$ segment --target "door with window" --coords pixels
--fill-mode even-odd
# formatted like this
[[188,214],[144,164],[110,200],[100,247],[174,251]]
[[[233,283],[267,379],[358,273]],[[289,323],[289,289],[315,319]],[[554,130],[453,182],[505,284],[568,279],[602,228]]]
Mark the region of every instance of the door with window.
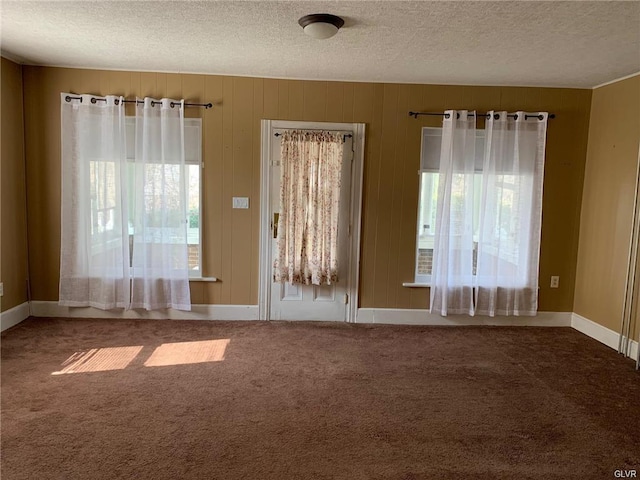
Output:
[[[275,320],[298,320],[345,321],[348,302],[350,239],[351,188],[352,180],[353,151],[352,132],[344,130],[344,136],[338,216],[337,227],[337,280],[329,285],[312,285],[275,281],[272,269],[270,273],[270,319]],[[270,187],[270,208],[271,230],[270,234],[271,266],[278,253],[278,221],[281,207],[280,202],[281,162],[281,141],[284,129],[272,128],[271,157],[269,177]],[[336,131],[328,126],[327,130]]]

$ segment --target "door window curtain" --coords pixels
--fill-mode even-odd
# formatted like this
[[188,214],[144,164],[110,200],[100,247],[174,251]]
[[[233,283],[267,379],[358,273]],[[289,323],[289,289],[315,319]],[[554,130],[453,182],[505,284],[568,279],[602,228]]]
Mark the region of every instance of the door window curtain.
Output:
[[[539,257],[546,130],[548,116],[545,112],[525,113],[489,112],[487,116],[482,169],[474,174],[475,138],[475,116],[465,111],[446,111],[443,126],[431,293],[431,311],[445,316],[449,314],[514,315],[535,315],[537,311]],[[480,202],[478,219],[473,219],[473,201]]]
[[[59,303],[64,306],[81,307],[91,306],[102,309],[121,308],[128,307],[130,296],[128,222],[126,180],[126,157],[124,104],[122,97],[111,96],[101,97],[61,93],[61,245]],[[66,100],[74,96],[73,102]]]
[[182,310],[191,310],[188,268],[187,228],[188,224],[186,197],[188,180],[185,167],[184,117],[184,101],[166,99],[156,100],[148,97],[136,103],[135,152],[132,212],[133,237],[131,308],[149,309],[172,308]]
[[343,134],[323,131],[305,131],[295,130],[283,132],[281,142],[280,208],[278,225],[277,251],[274,263],[274,281],[302,284],[330,285],[338,281],[338,222],[344,138]]

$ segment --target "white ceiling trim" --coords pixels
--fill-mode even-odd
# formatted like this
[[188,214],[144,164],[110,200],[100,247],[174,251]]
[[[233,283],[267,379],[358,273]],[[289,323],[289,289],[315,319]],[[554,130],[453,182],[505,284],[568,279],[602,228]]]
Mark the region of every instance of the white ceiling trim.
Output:
[[0,50],[0,56],[17,64],[22,65],[32,65],[23,59],[17,56],[5,51],[1,49]]
[[640,71],[637,71],[637,72],[618,78],[601,84],[596,86],[592,87],[593,90],[612,84],[640,75]]
[[[33,65],[128,71],[167,72],[309,80],[383,83],[591,88],[640,70],[640,1],[316,1],[235,1],[219,0],[197,1],[28,1],[0,0],[0,45],[7,55]],[[345,18],[345,26],[331,39],[317,40],[305,36],[297,21],[302,15],[327,12]]]
[[[500,87],[523,88],[552,88],[586,90],[591,90],[598,87],[588,87],[569,85],[542,85],[538,84],[534,85],[520,85],[493,83],[489,84],[475,83],[453,83],[441,82],[437,83],[419,82],[402,82],[367,80],[358,80],[335,78],[306,78],[257,75],[227,74],[229,73],[207,73],[187,71],[160,70],[128,69],[124,70],[119,68],[97,68],[90,66],[63,65],[53,64],[38,64],[14,60],[8,56],[4,52],[0,55],[20,65],[53,68],[59,68],[83,70],[91,70],[144,73],[177,74],[209,76],[220,76],[277,80],[331,82],[383,84],[396,85],[435,85],[479,87]],[[638,74],[632,74],[626,77],[607,83],[614,83],[625,78],[632,77]]]

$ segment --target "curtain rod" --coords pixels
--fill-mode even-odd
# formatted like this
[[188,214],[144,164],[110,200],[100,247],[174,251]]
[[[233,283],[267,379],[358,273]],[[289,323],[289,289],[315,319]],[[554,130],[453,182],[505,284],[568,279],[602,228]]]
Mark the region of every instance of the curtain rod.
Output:
[[[343,133],[345,138],[352,138],[353,136],[352,134],[347,131],[333,130],[322,129],[304,128],[275,128],[278,130],[291,130],[312,131],[323,131],[333,133]],[[277,132],[273,135],[277,137],[282,135],[283,134]]]
[[[212,108],[214,104],[210,103],[184,103],[184,106],[195,107],[203,107],[206,109]],[[82,96],[73,97],[68,95],[64,98],[66,102],[70,102],[72,100],[79,100],[82,102]],[[91,103],[94,104],[99,101],[107,102],[105,98],[101,98],[91,97]],[[142,100],[130,100],[126,99],[122,102],[127,103],[134,103],[138,104],[145,102]],[[177,102],[170,102],[171,109],[172,108],[181,104]],[[151,107],[161,103],[161,101],[151,101]],[[119,99],[114,100],[117,106],[119,103]]]
[[[410,111],[408,116],[412,116],[417,119],[419,115],[432,116],[444,116],[445,118],[449,118],[450,114],[443,112],[416,112]],[[541,121],[544,117],[541,115],[525,115],[525,119],[533,118],[537,118]],[[490,115],[487,113],[480,113],[475,116],[482,117],[487,117]],[[507,116],[512,118],[517,119],[517,114],[508,114]],[[556,114],[550,113],[548,116],[549,119],[554,119]],[[499,119],[499,114],[494,114],[494,119]],[[473,113],[468,113],[468,117],[474,115]]]

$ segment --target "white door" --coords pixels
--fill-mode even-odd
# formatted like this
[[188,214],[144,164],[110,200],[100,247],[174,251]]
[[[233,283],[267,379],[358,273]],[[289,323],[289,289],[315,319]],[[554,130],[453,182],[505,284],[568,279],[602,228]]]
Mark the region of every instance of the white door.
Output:
[[[338,223],[338,282],[329,286],[303,285],[274,282],[271,273],[271,300],[270,319],[275,320],[300,320],[345,321],[347,308],[348,277],[350,244],[349,238],[350,232],[349,224],[350,214],[352,167],[353,161],[352,137],[346,137],[344,145],[343,165],[341,178],[340,209]],[[270,217],[272,221],[271,242],[272,259],[276,257],[277,242],[273,228],[274,213],[278,213],[280,209],[279,195],[280,189],[280,159],[281,135],[271,142],[270,193]],[[274,128],[270,134],[281,133],[281,129]]]

